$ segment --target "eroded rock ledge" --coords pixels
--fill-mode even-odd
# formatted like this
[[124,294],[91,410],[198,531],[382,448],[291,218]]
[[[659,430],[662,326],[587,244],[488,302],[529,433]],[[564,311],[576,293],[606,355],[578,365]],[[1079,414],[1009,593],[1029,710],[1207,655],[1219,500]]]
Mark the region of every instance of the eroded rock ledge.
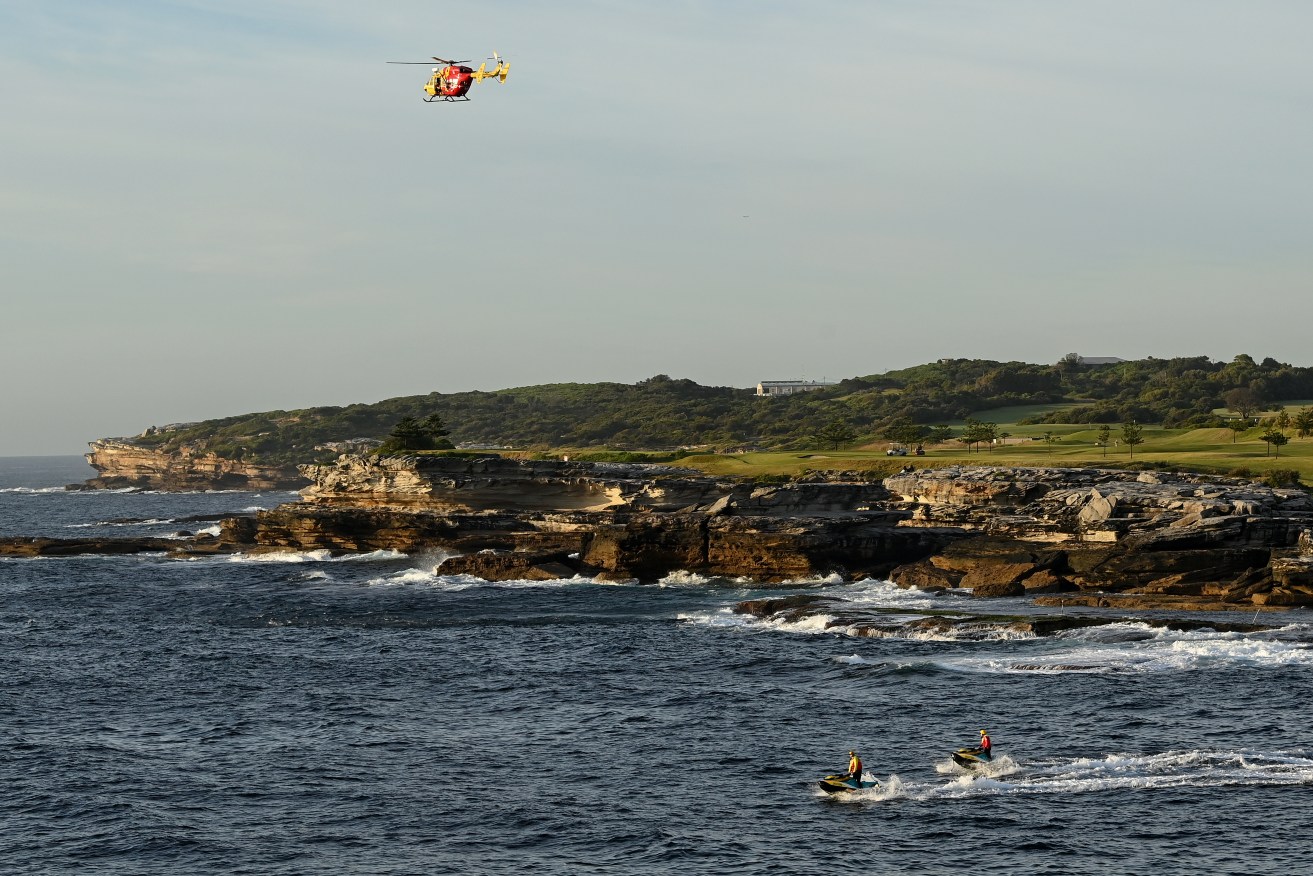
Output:
[[292,466],[270,466],[245,463],[185,448],[177,452],[164,452],[123,439],[102,439],[91,442],[87,462],[99,472],[99,476],[88,480],[83,486],[89,489],[117,489],[132,488],[168,491],[216,490],[290,490],[305,487],[308,481]]

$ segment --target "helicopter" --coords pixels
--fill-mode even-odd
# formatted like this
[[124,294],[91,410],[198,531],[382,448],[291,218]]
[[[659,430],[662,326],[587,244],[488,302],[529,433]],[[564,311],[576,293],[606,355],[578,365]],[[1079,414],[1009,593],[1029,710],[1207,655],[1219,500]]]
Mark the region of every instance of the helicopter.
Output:
[[[494,51],[491,60],[496,61],[493,70],[488,70],[484,61],[477,70],[465,65],[471,61],[455,61],[433,56],[432,60],[440,62],[445,67],[432,67],[432,75],[423,89],[428,96],[423,99],[427,102],[448,102],[469,101],[467,94],[474,82],[489,78],[496,78],[500,83],[506,80],[509,69],[509,64]],[[429,60],[421,62],[386,62],[392,64],[430,64]]]

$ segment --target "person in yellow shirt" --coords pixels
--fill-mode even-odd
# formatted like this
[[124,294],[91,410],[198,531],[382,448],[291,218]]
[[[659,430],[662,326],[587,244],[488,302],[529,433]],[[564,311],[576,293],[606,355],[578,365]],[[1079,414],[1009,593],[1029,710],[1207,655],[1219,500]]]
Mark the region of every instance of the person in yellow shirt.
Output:
[[860,787],[863,770],[863,765],[861,760],[856,751],[849,750],[850,759],[848,769],[849,779],[855,786]]

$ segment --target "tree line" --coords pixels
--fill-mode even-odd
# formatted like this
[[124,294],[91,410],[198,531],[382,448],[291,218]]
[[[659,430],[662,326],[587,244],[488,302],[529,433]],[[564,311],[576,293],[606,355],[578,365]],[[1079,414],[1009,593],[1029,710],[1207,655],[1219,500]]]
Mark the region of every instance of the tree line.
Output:
[[[146,434],[132,440],[167,450],[187,446],[229,457],[276,462],[302,462],[331,456],[339,442],[388,440],[407,417],[420,426],[431,415],[443,421],[441,440],[451,443],[531,449],[603,447],[623,451],[669,450],[679,448],[799,448],[847,444],[863,438],[887,437],[903,443],[943,440],[944,423],[969,421],[959,436],[977,453],[1001,437],[978,412],[1014,405],[1064,405],[1030,422],[1092,424],[1152,423],[1170,427],[1225,427],[1232,421],[1213,413],[1223,406],[1253,416],[1274,400],[1313,398],[1313,369],[1241,355],[1226,363],[1195,357],[1087,365],[1072,356],[1050,365],[986,360],[946,359],[906,369],[848,379],[817,391],[776,398],[757,398],[751,389],[707,386],[661,374],[636,383],[551,384],[486,392],[440,393],[394,398],[375,403],[264,412],[213,420]],[[402,443],[425,443],[408,424]]]

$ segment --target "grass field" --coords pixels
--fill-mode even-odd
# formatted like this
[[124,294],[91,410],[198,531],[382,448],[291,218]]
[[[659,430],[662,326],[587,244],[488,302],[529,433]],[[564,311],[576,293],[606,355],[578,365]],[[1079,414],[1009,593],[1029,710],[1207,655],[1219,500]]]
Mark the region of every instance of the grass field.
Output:
[[[1008,424],[1010,428],[1014,428],[1016,423],[1021,420],[1061,410],[1066,410],[1081,406],[1085,402],[1070,402],[1039,404],[999,408],[976,412],[971,417],[976,420],[1001,424]],[[964,421],[951,421],[946,424],[958,428],[964,425]]]
[[[1288,444],[1278,449],[1270,448],[1259,437],[1266,429],[1257,427],[1235,436],[1227,429],[1179,430],[1142,427],[1144,443],[1135,447],[1133,457],[1128,447],[1118,444],[1105,449],[1097,446],[1098,427],[1074,426],[1017,427],[1000,425],[999,432],[1010,432],[1014,437],[990,450],[983,448],[970,452],[958,442],[926,446],[926,456],[888,457],[885,452],[887,441],[853,450],[727,454],[707,454],[688,457],[675,463],[723,476],[748,477],[794,476],[809,470],[845,470],[870,471],[872,476],[892,474],[904,466],[929,467],[962,464],[1012,466],[1095,466],[1122,467],[1131,463],[1221,474],[1260,477],[1273,469],[1295,470],[1305,484],[1313,484],[1313,438],[1291,438]],[[1041,440],[1018,440],[1045,431],[1053,432],[1060,439],[1051,445]],[[1111,436],[1114,442],[1120,441],[1121,427],[1113,426]]]

